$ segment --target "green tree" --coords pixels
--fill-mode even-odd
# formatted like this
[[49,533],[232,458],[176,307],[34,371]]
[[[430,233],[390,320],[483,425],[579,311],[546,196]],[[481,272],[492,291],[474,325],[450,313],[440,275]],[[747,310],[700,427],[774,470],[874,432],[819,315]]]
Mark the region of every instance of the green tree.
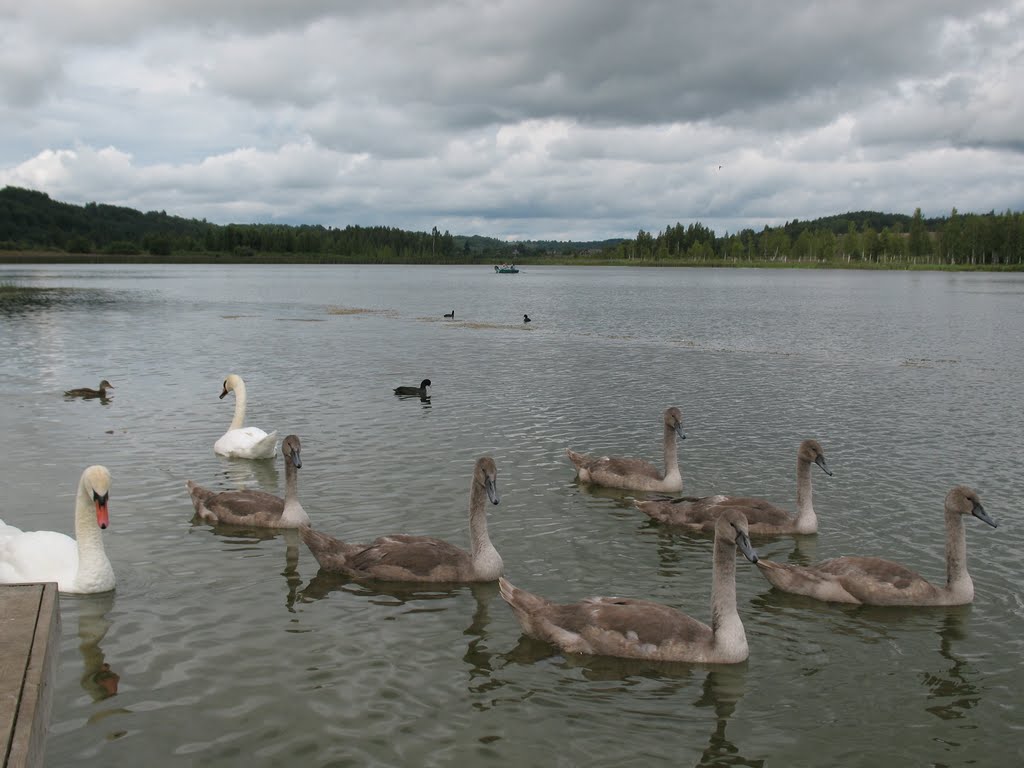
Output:
[[930,240],[925,226],[920,207],[915,209],[910,225],[907,251],[910,257],[915,260],[924,259],[929,255],[930,247]]

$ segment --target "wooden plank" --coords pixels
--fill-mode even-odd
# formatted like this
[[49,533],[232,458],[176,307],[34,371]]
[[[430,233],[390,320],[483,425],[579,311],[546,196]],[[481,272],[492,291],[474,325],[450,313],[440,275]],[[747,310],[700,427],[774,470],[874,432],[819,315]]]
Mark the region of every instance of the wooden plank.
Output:
[[0,588],[0,682],[0,744],[5,768],[42,767],[46,735],[49,722],[60,634],[59,599],[55,583],[42,584],[6,585]]

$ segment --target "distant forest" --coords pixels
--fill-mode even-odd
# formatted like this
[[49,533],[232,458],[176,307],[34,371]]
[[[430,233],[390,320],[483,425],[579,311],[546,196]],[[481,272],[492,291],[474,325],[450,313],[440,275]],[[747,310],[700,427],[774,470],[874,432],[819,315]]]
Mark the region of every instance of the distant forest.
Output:
[[954,208],[947,218],[923,218],[919,208],[911,215],[864,211],[769,227],[719,236],[699,222],[669,225],[657,235],[641,230],[635,238],[585,242],[563,241],[509,242],[490,237],[453,235],[447,231],[416,232],[387,227],[254,224],[220,224],[93,202],[82,206],[53,201],[46,193],[9,186],[0,191],[0,251],[159,258],[229,256],[239,259],[377,263],[472,263],[486,261],[620,263],[654,264],[675,263],[732,265],[797,262],[855,266],[965,265],[1018,268],[1024,265],[1024,213],[959,214]]

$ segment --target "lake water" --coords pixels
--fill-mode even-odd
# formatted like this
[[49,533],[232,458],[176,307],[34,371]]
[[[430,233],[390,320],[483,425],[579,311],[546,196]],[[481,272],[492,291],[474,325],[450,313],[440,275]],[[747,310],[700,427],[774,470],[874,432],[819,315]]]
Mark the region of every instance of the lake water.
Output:
[[[1013,765],[1024,762],[1024,582],[1019,508],[1024,492],[1024,275],[808,271],[524,267],[519,275],[495,275],[489,266],[98,266],[0,266],[0,283],[72,289],[0,308],[0,428],[5,440],[0,518],[24,529],[72,530],[74,495],[82,468],[102,462],[114,475],[106,547],[119,583],[109,596],[61,597],[61,655],[47,754],[48,765],[244,766]],[[973,485],[999,528],[966,522],[975,603],[962,608],[886,609],[829,605],[774,592],[752,564],[737,562],[738,603],[750,646],[750,660],[735,666],[665,665],[568,656],[524,637],[494,585],[428,590],[375,590],[323,574],[295,534],[254,534],[194,524],[185,479],[216,488],[254,487],[284,493],[283,462],[226,461],[211,451],[232,418],[233,398],[217,399],[229,372],[242,374],[249,389],[248,424],[302,437],[299,495],[318,528],[357,541],[392,532],[428,533],[466,545],[468,491],[474,460],[487,453],[496,459],[501,504],[489,509],[490,533],[514,584],[563,602],[605,593],[653,599],[710,619],[711,539],[658,528],[630,505],[626,494],[577,485],[563,448],[660,460],[660,413],[671,404],[682,408],[687,438],[679,448],[686,493],[751,493],[794,506],[796,447],[806,437],[822,442],[834,477],[812,469],[819,535],[754,541],[761,556],[804,563],[848,553],[889,556],[944,584],[943,497],[955,483]],[[116,387],[110,402],[65,400],[63,389],[95,385],[104,377]],[[432,378],[432,401],[400,400],[391,389]]]

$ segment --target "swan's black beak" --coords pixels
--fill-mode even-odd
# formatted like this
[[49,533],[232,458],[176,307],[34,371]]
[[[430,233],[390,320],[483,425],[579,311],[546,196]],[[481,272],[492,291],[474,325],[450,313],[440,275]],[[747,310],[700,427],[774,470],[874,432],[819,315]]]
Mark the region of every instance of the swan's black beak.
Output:
[[499,504],[499,497],[495,480],[491,478],[486,478],[484,484],[488,497],[492,504],[496,505]]
[[674,427],[675,432],[678,438],[678,439],[682,440],[686,439],[686,435],[683,431],[682,425],[677,423]]
[[224,387],[221,394],[219,395],[219,399],[223,399],[228,393],[228,388]]
[[971,514],[984,522],[994,528],[996,528],[997,524],[986,512],[980,502],[974,502]]
[[291,460],[293,464],[297,469],[302,467],[302,461],[301,463],[300,453],[297,449],[291,452]]
[[737,530],[735,539],[737,547],[750,562],[757,563],[759,558],[751,543],[750,539],[746,533]]
[[818,455],[815,460],[815,463],[829,476],[833,476],[833,472],[828,468],[826,460],[823,455]]

